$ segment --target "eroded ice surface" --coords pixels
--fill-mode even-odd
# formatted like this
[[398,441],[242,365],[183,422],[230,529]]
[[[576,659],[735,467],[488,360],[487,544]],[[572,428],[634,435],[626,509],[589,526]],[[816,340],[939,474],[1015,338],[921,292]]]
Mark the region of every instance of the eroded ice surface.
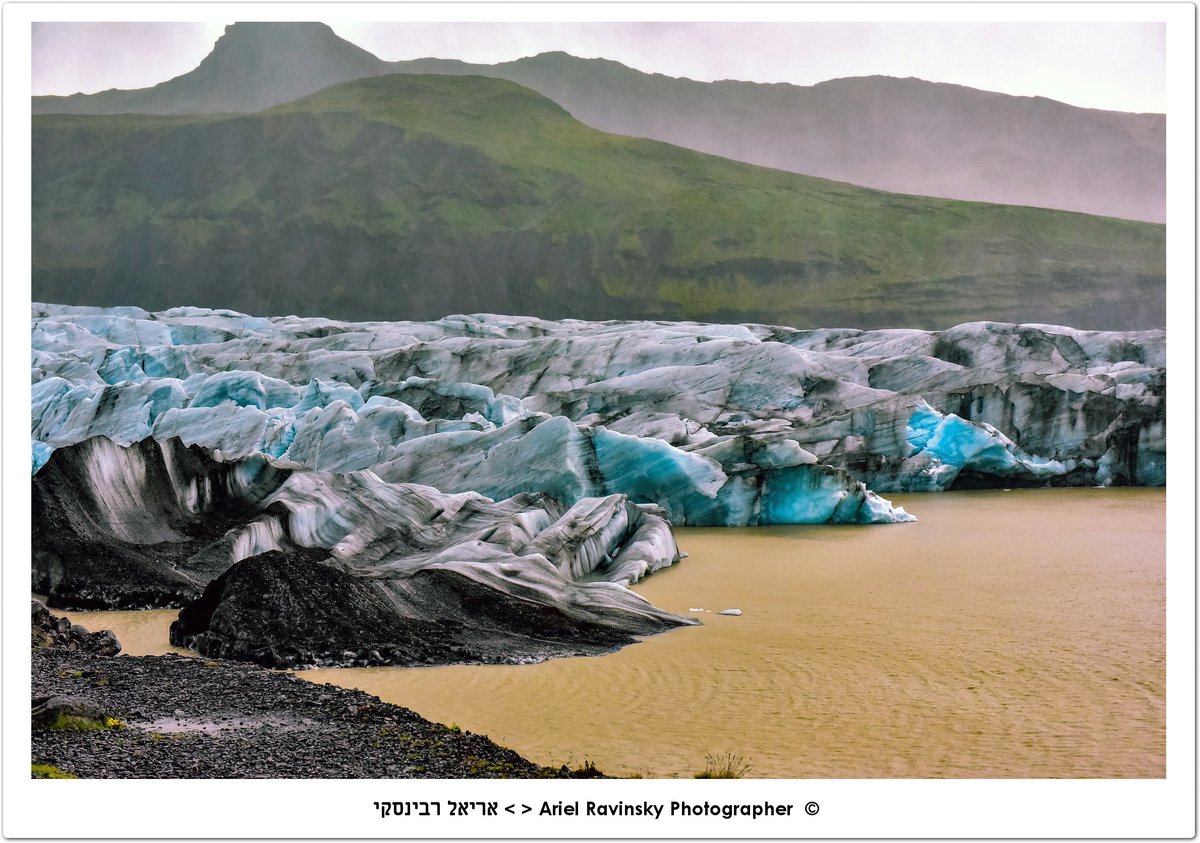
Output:
[[677,525],[904,520],[868,490],[942,490],[953,485],[1165,483],[1165,332],[1085,332],[1059,326],[971,323],[941,332],[906,330],[815,330],[654,322],[602,323],[491,316],[455,316],[424,323],[347,323],[315,318],[261,318],[183,307],[161,313],[33,305],[33,470],[55,449],[100,434],[121,443],[177,437],[233,458],[262,453],[285,465],[340,473],[372,468],[385,478],[501,497],[521,492],[548,492],[569,503],[582,497],[617,493],[660,505]]
[[262,455],[226,462],[176,440],[146,439],[126,447],[100,436],[57,451],[33,480],[33,584],[55,605],[79,608],[129,608],[203,603],[204,622],[185,631],[186,643],[208,653],[263,662],[270,665],[535,660],[557,655],[604,652],[646,634],[693,622],[658,609],[626,586],[680,558],[669,524],[653,506],[632,504],[624,495],[582,498],[569,507],[546,495],[521,494],[497,502],[473,492],[447,494],[424,485],[387,483],[369,471],[334,474],[280,469]]

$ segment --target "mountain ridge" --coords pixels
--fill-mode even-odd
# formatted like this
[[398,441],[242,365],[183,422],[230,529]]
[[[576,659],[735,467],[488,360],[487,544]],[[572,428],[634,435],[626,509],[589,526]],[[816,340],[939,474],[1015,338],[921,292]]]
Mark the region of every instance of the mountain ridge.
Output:
[[33,124],[33,290],[36,300],[163,309],[185,302],[265,314],[293,313],[343,318],[423,319],[455,312],[527,313],[546,317],[686,319],[820,326],[937,328],[980,319],[1126,329],[1160,326],[1165,319],[1163,226],[1069,213],[899,195],[753,166],[653,141],[599,132],[580,123],[553,101],[516,83],[483,77],[397,75],[351,81],[255,114],[220,116],[37,116]]
[[[233,24],[198,69],[149,89],[33,99],[33,113],[176,113],[253,112],[312,93],[329,84],[397,72],[478,75],[509,79],[548,96],[584,123],[604,131],[654,139],[745,162],[901,193],[1051,208],[1154,222],[1165,222],[1165,116],[1085,109],[1042,97],[1019,97],[953,84],[884,76],[846,77],[804,86],[731,80],[704,82],[638,71],[609,59],[580,59],[557,50],[490,66],[430,57],[389,63],[339,37],[325,24]],[[306,55],[275,75],[201,70],[213,56],[236,56],[243,65],[253,67],[265,49]],[[284,33],[304,49],[281,47],[271,32]]]

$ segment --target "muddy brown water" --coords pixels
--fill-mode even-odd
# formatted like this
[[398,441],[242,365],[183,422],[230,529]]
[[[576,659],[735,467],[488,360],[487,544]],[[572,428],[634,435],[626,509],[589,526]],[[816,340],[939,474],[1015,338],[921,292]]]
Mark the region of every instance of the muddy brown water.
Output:
[[[605,656],[554,660],[537,665],[302,670],[305,679],[363,689],[435,720],[484,734],[542,764],[593,762],[608,774],[688,778],[706,767],[706,757],[732,758],[753,777],[1160,777],[1165,775],[1165,491],[1149,488],[953,493],[894,497],[922,519],[914,524],[861,527],[830,526],[678,530],[679,543],[689,558],[635,586],[655,605],[701,618],[704,626],[676,629]],[[67,613],[90,628],[111,627],[130,653],[164,652],[172,611],[135,613]],[[735,607],[741,616],[717,614]]]

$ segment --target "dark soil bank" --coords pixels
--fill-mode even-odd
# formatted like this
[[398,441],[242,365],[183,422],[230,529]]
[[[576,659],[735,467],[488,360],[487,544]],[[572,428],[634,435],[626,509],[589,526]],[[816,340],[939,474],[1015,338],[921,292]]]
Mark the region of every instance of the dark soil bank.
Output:
[[33,729],[32,763],[48,764],[80,777],[125,778],[382,778],[569,777],[571,772],[538,766],[484,737],[427,721],[411,711],[362,692],[306,682],[289,674],[241,664],[175,656],[106,656],[51,647],[32,651],[32,697],[63,697],[88,703],[121,723],[111,728]]

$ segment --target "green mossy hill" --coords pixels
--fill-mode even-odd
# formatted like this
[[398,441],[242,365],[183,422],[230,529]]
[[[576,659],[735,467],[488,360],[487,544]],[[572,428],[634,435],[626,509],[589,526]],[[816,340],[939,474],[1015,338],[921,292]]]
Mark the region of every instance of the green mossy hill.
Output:
[[552,101],[510,82],[479,77],[392,75],[340,84],[287,104],[250,115],[187,117],[41,115],[33,123],[33,299],[92,305],[136,304],[153,310],[186,303],[264,314],[298,313],[357,319],[432,319],[453,312],[508,312],[559,318],[652,318],[774,322],[794,325],[943,327],[976,319],[1052,322],[1092,328],[1144,328],[1165,323],[1164,226],[1054,211],[897,195],[748,165],[660,143],[599,132],[580,124]]

